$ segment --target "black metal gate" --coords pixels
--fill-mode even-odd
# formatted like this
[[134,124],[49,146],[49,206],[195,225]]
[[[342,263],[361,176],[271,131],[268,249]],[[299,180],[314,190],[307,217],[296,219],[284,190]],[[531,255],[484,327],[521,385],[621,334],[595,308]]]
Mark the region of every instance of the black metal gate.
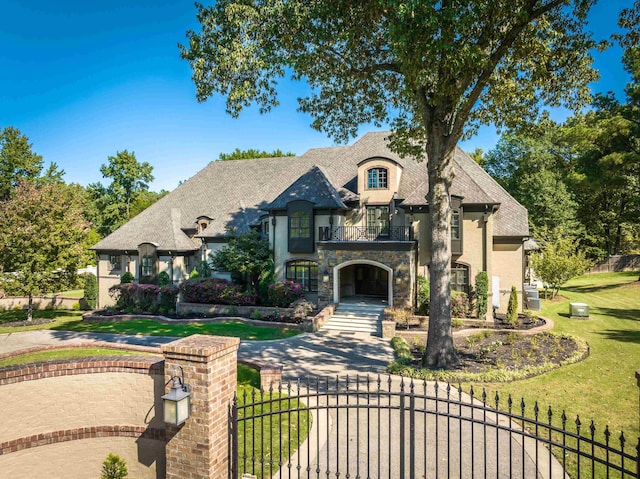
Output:
[[275,390],[246,392],[235,399],[230,407],[230,478],[239,478],[246,474],[260,478],[440,478],[640,478],[640,438],[634,447],[627,445],[625,434],[596,429],[595,423],[583,424],[579,417],[570,421],[564,413],[556,415],[551,408],[541,409],[536,402],[532,407],[521,400],[515,403],[510,396],[502,402],[497,394],[489,398],[484,390],[479,396],[472,390],[467,394],[447,384],[388,377],[360,377],[342,378],[309,378],[284,385]]

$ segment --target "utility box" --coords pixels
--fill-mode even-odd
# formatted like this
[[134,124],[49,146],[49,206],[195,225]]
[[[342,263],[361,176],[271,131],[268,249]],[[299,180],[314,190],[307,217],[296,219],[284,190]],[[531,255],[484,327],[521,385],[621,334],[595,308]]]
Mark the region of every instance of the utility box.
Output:
[[528,309],[529,309],[533,311],[540,311],[541,309],[541,302],[539,298],[527,298],[527,303]]
[[589,318],[589,306],[585,303],[570,303],[570,316],[578,318]]
[[539,299],[539,292],[536,288],[535,290],[525,290],[525,295],[527,299],[527,300],[532,299]]

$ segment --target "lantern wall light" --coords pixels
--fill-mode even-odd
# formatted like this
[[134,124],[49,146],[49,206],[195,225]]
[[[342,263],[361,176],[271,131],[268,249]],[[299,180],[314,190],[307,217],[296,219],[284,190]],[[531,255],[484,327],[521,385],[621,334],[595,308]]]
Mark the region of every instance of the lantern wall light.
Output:
[[190,417],[191,407],[190,394],[191,396],[190,386],[184,382],[184,373],[183,369],[180,365],[181,376],[173,375],[170,379],[173,383],[170,392],[162,396],[164,411],[164,422],[170,424],[178,426],[184,423]]

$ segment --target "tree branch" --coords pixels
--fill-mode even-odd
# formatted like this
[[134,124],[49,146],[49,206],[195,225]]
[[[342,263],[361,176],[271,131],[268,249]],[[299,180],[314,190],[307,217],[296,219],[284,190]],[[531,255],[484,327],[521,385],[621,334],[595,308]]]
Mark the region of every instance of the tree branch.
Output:
[[[565,3],[569,0],[554,0],[536,10],[532,10],[526,18],[517,23],[508,31],[499,47],[490,56],[488,66],[482,71],[467,98],[463,103],[459,110],[453,130],[455,134],[460,134],[468,116],[482,93],[498,64],[526,26],[549,11]],[[535,0],[529,4],[533,7]]]

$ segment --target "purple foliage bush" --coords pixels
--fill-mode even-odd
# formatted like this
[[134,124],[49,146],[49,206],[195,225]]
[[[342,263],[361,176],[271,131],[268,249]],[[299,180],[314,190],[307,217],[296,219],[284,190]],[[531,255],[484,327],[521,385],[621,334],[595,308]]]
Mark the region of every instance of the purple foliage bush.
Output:
[[458,291],[452,291],[451,296],[451,318],[466,318],[470,317],[471,306],[468,295],[466,293]]
[[301,285],[293,281],[287,280],[281,282],[269,285],[267,292],[267,304],[271,306],[288,308],[291,304],[300,299],[304,299],[304,291]]
[[152,284],[123,283],[112,286],[109,290],[109,294],[116,302],[117,308],[128,313],[169,313],[175,311],[176,300],[179,292],[178,287],[172,285],[162,287]]
[[256,293],[241,291],[240,286],[232,284],[225,280],[214,278],[209,278],[201,279],[195,278],[184,281],[179,287],[183,299],[187,302],[207,304],[220,304],[240,306],[245,306],[256,305],[257,297]]

